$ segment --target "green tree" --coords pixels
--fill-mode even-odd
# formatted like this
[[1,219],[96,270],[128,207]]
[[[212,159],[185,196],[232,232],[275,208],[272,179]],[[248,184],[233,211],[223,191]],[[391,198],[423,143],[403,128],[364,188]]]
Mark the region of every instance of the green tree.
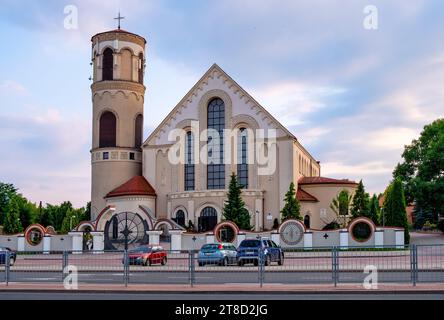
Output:
[[370,204],[369,194],[365,192],[365,189],[362,180],[359,183],[354,195],[351,207],[350,212],[353,217],[353,218],[362,217],[369,217],[369,202]]
[[402,155],[403,161],[397,165],[393,173],[394,178],[400,179],[404,186],[407,204],[415,202],[417,208],[416,212],[426,212],[432,214],[433,223],[437,223],[438,215],[444,215],[444,119],[439,119],[425,126],[418,139],[413,140],[411,144],[406,146]]
[[234,222],[240,229],[247,230],[251,230],[250,217],[248,210],[245,208],[245,204],[241,196],[242,191],[242,187],[239,182],[235,173],[232,173],[230,180],[228,193],[227,195],[228,199],[225,203],[223,210],[223,215],[226,220]]
[[90,221],[91,219],[91,202],[88,202],[84,211],[84,212],[83,216],[81,220],[84,221]]
[[13,197],[10,201],[7,209],[4,221],[4,227],[3,231],[7,234],[13,234],[18,233],[23,231],[23,228],[20,221],[20,213],[19,208],[16,197]]
[[39,216],[38,223],[46,227],[49,226],[54,226],[54,215],[55,209],[53,205],[47,204],[46,207],[40,207],[39,209],[41,212]]
[[284,221],[288,219],[295,219],[302,220],[302,218],[300,214],[300,204],[298,200],[296,198],[295,186],[293,182],[291,182],[289,188],[289,189],[285,195],[284,201],[285,203],[283,208],[281,211],[282,221]]
[[25,198],[19,194],[19,195],[16,196],[16,200],[19,208],[19,214],[21,223],[24,229],[26,229],[30,224],[34,223],[37,217],[37,209],[36,205],[30,202]]
[[0,182],[0,225],[3,225],[6,213],[8,209],[9,204],[12,198],[17,194],[17,190],[12,184],[4,183]]
[[377,226],[379,223],[380,210],[378,196],[377,198],[376,194],[373,194],[372,198],[370,199],[369,208],[369,216],[368,216]]
[[81,219],[84,212],[84,208],[78,209],[72,209],[68,208],[65,217],[64,217],[60,231],[61,233],[65,234],[69,232],[76,226],[77,226]]
[[386,226],[403,227],[405,231],[405,243],[409,243],[410,238],[408,229],[408,225],[406,211],[406,204],[404,192],[402,183],[400,179],[396,179],[387,189],[386,195],[383,208],[384,208],[383,214]]
[[330,207],[337,217],[337,221],[341,227],[345,227],[347,222],[347,217],[349,214],[351,201],[353,196],[345,189],[343,189],[338,195],[337,197],[333,199],[330,205]]

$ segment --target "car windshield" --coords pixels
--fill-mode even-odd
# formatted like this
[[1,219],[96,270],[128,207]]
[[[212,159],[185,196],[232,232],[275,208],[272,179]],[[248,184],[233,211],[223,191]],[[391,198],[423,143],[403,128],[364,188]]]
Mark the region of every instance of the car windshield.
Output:
[[128,252],[133,253],[148,253],[152,251],[152,248],[148,247],[137,247],[139,248],[132,249]]
[[216,250],[220,247],[219,246],[218,244],[208,244],[204,245],[201,249],[202,250]]
[[258,240],[245,240],[239,245],[242,247],[259,247],[260,245],[260,241]]

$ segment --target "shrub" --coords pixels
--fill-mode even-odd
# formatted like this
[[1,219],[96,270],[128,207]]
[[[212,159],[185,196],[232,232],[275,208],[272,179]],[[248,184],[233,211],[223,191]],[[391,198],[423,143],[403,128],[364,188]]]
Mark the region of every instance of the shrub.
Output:
[[340,226],[338,222],[337,221],[333,221],[324,226],[322,230],[329,230],[340,229]]
[[440,231],[444,233],[444,219],[442,220],[440,220],[437,225],[437,227]]

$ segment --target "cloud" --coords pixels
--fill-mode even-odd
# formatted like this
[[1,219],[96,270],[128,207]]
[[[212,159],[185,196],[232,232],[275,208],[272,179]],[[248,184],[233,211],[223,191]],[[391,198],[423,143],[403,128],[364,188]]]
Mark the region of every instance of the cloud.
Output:
[[26,197],[35,202],[43,201],[44,202],[59,203],[66,200],[71,200],[76,206],[83,206],[89,197],[90,188],[89,183],[89,157],[88,152],[91,134],[89,121],[73,118],[63,118],[57,109],[50,108],[41,114],[15,115],[0,115],[0,144],[4,147],[0,161],[0,176],[2,181],[14,183]]
[[250,92],[271,112],[279,119],[281,119],[284,125],[289,126],[301,124],[306,115],[318,111],[326,106],[326,101],[333,96],[339,95],[345,92],[344,88],[318,86],[302,82],[295,81],[291,82],[276,83],[268,86],[254,89]]
[[13,80],[6,80],[0,83],[0,95],[8,95],[15,94],[22,95],[26,93],[26,90],[24,86],[18,82]]
[[384,128],[378,128],[378,131],[369,132],[364,135],[360,137],[353,137],[348,140],[343,141],[347,144],[351,144],[355,145],[359,147],[365,146],[367,148],[371,148],[375,150],[394,151],[398,151],[402,150],[403,146],[410,144],[413,139],[419,135],[419,131],[410,128],[396,127],[386,127]]

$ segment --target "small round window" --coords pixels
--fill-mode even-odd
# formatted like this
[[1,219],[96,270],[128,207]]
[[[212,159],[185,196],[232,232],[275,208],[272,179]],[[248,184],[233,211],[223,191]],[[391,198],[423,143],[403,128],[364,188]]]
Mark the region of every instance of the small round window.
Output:
[[372,234],[372,229],[370,225],[368,223],[364,222],[358,222],[353,226],[352,231],[352,235],[355,240],[359,242],[365,242],[369,240]]

